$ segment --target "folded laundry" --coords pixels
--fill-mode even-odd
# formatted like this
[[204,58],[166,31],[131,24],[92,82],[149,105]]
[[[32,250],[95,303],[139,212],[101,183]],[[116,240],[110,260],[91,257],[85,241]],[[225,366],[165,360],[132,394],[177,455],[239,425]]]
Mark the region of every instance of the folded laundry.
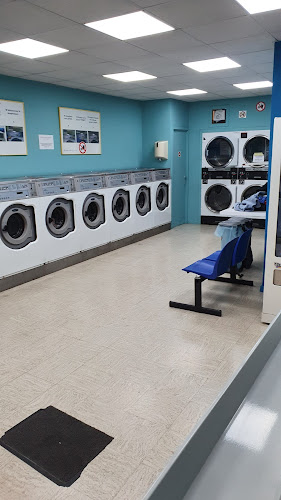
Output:
[[239,202],[234,205],[234,209],[237,211],[254,211],[258,209],[263,209],[263,206],[265,207],[267,197],[264,191],[260,191],[260,192],[254,194],[241,202]]

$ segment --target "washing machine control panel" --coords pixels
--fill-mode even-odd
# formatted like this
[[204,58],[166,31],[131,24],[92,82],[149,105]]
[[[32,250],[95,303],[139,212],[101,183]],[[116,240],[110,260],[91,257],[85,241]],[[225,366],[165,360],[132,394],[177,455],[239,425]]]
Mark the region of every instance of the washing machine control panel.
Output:
[[36,195],[39,196],[47,196],[64,194],[72,191],[71,179],[66,177],[61,177],[63,178],[43,179],[34,182]]
[[17,200],[23,199],[25,198],[29,198],[33,196],[32,185],[31,183],[25,182],[13,182],[15,183],[7,182],[8,183],[3,182],[5,183],[0,183],[0,202],[4,201]]
[[208,184],[208,180],[210,176],[209,175],[209,169],[207,168],[202,168],[202,184]]
[[236,184],[238,175],[237,168],[232,167],[230,170],[231,182],[231,184]]
[[170,179],[170,170],[168,169],[158,169],[151,171],[152,176],[152,180],[155,181]]
[[143,171],[141,172],[131,172],[130,177],[131,175],[131,183],[134,184],[139,184],[146,183],[151,181],[151,172],[149,171]]
[[109,187],[119,187],[123,185],[130,185],[131,183],[130,178],[130,174],[128,173],[115,173],[117,174],[112,174],[106,175],[105,180],[106,178],[106,186]]
[[98,189],[101,189],[105,187],[105,181],[103,176],[99,175],[90,175],[92,176],[87,176],[75,177],[74,180],[74,187],[75,191],[90,191]]
[[247,170],[244,168],[240,168],[238,174],[239,184],[244,184],[246,179],[247,180],[265,180],[265,182],[268,178],[268,171],[266,170],[255,170],[257,171],[251,170]]

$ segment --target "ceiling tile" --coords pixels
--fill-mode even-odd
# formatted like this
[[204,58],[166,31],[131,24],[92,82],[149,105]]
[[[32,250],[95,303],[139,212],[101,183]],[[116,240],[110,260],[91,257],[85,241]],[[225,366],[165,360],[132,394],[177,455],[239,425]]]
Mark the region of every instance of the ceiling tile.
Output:
[[75,72],[71,69],[67,68],[60,68],[58,69],[49,73],[45,71],[45,72],[41,71],[42,75],[48,77],[59,80],[68,80],[74,82],[75,82],[83,80],[83,78],[88,79],[92,76],[94,76],[87,72]]
[[271,35],[266,33],[259,36],[253,36],[237,40],[233,40],[228,42],[223,42],[210,45],[215,49],[228,56],[238,54],[257,51],[261,51],[270,49],[274,47],[275,39]]
[[190,62],[194,61],[207,59],[219,57],[222,57],[222,53],[210,46],[206,45],[201,45],[199,46],[180,50],[180,49],[172,51],[167,50],[167,51],[161,53],[161,55],[179,63]]
[[166,3],[170,0],[133,0],[133,3],[140,7],[144,8],[147,7],[154,6],[160,4]]
[[163,62],[152,65],[148,65],[143,67],[144,71],[157,77],[160,77],[176,75],[185,74],[185,69],[186,69],[182,64],[178,64],[165,59]]
[[104,63],[94,64],[91,67],[91,72],[92,72],[96,75],[112,74],[115,73],[130,71],[131,69],[123,65],[117,63],[111,62],[102,62]]
[[23,0],[14,0],[16,1],[4,5],[1,9],[0,27],[20,33],[26,36],[32,35],[39,32],[44,32],[53,29],[61,28],[72,25],[74,23],[68,19],[62,17],[33,5]]
[[266,30],[271,33],[280,31],[281,21],[281,12],[280,10],[276,10],[274,11],[262,13],[252,16],[254,20],[258,23]]
[[271,79],[272,78],[273,72],[273,64],[271,63],[262,63],[264,64],[260,64],[252,65],[249,67],[251,71],[253,71],[257,73],[265,74],[266,73],[271,75]]
[[164,51],[173,50],[185,49],[197,46],[202,44],[189,35],[181,30],[176,30],[174,31],[170,31],[165,33],[138,38],[131,40],[130,43],[145,50],[159,54]]
[[71,68],[74,74],[76,74],[78,70],[92,72],[92,66],[104,61],[93,56],[88,56],[84,54],[74,51],[70,51],[70,52],[46,57],[41,59],[43,62],[47,62],[61,67]]
[[197,0],[192,2],[184,0],[170,0],[167,3],[148,8],[147,11],[176,28],[208,24],[212,22],[229,19],[241,16],[246,15],[246,11],[238,3],[233,0],[214,0],[210,1],[202,0]]
[[57,69],[57,67],[51,64],[47,64],[47,63],[36,60],[32,60],[20,57],[16,57],[17,61],[6,65],[6,68],[10,68],[12,70],[25,71],[26,74],[39,73],[45,73],[53,71]]
[[1,66],[1,75],[4,75],[14,77],[19,77],[19,78],[23,76],[27,75],[27,71],[23,71],[15,69],[8,67]]
[[241,52],[241,54],[237,55],[235,55],[235,61],[240,64],[243,65],[261,64],[266,63],[272,63],[273,66],[274,51],[273,48],[272,49],[263,51],[257,51],[246,53]]
[[46,74],[31,74],[22,76],[21,78],[23,78],[27,80],[38,81],[44,83],[48,83],[57,84],[60,80],[50,76],[48,75],[52,75],[52,73],[48,73]]
[[70,50],[74,50],[87,47],[97,47],[106,43],[107,42],[112,42],[112,37],[105,35],[90,28],[83,26],[77,24],[70,27],[54,30],[48,31],[44,33],[37,34],[32,37],[36,39],[43,42],[53,44],[64,48]]
[[140,56],[132,58],[127,58],[126,61],[126,66],[127,66],[131,69],[135,69],[142,70],[146,67],[153,66],[154,64],[158,65],[162,63],[167,60],[158,55],[154,54],[150,54],[149,52],[146,52],[147,56]]
[[102,59],[109,61],[121,61],[128,58],[143,57],[152,55],[150,53],[126,42],[117,40],[113,42],[111,37],[111,43],[103,44],[105,45],[95,46],[95,45],[91,48],[81,49],[80,52],[89,55],[94,55]]
[[184,29],[189,34],[195,38],[207,44],[211,44],[233,40],[256,35],[264,33],[264,29],[250,16],[244,16],[236,18],[196,27],[191,27]]
[[129,0],[78,0],[30,0],[31,3],[41,6],[50,11],[58,14],[72,20],[83,24],[87,22],[90,22],[120,15],[132,12],[139,10],[139,8]]
[[23,36],[22,35],[9,30],[3,29],[0,28],[0,43],[3,43],[11,41],[15,41],[23,38]]

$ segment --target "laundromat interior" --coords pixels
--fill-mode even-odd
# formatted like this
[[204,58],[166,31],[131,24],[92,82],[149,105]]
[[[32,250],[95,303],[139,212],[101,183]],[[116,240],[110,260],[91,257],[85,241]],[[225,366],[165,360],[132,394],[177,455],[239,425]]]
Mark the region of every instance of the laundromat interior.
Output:
[[281,404],[281,187],[281,0],[102,0],[2,0],[0,26],[0,309],[0,500],[281,500],[280,460]]

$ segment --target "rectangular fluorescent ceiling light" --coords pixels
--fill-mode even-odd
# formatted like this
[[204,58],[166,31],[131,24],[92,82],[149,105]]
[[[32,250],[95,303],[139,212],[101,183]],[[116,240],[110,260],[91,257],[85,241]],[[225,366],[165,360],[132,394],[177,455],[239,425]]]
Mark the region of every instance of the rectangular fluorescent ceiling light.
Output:
[[258,82],[253,82],[237,84],[233,84],[233,86],[243,90],[256,89],[272,87],[273,85],[273,83],[269,81],[260,81]]
[[200,90],[195,88],[191,89],[189,89],[170,91],[165,92],[171,94],[172,94],[180,96],[185,96],[201,94],[205,94],[208,92]]
[[199,61],[188,63],[182,63],[186,66],[190,68],[199,72],[206,72],[215,71],[239,67],[242,65],[240,65],[229,58],[227,57],[221,57],[223,58],[218,58]]
[[104,77],[116,80],[123,82],[131,82],[145,80],[156,79],[157,77],[141,72],[137,71],[128,71],[130,72],[125,72],[113,74],[103,75]]
[[172,27],[148,14],[142,11],[136,12],[111,18],[99,21],[84,24],[87,25],[86,26],[121,40],[126,40],[151,35],[170,31],[176,29]]
[[270,11],[274,10],[281,9],[281,0],[235,0],[251,14],[253,14]]
[[62,53],[67,52],[69,50],[34,40],[32,39],[26,38],[19,40],[0,44],[0,51],[27,58],[32,59],[39,58]]

